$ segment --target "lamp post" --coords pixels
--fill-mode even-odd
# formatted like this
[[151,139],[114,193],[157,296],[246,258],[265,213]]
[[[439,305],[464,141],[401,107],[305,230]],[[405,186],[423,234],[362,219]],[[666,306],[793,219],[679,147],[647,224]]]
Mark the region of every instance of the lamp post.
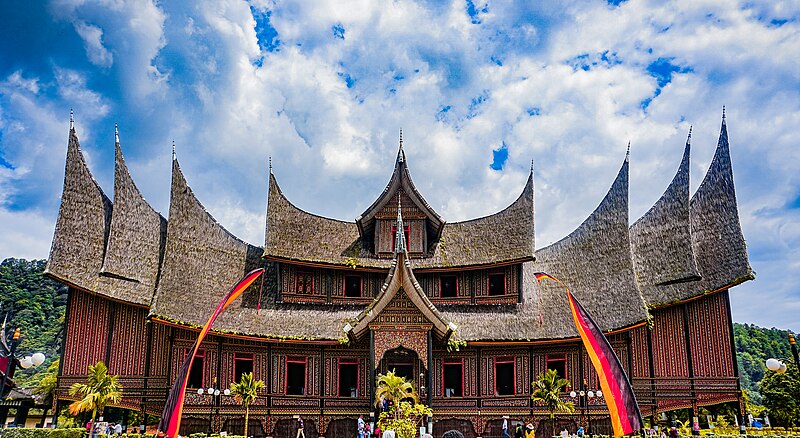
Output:
[[[211,396],[211,401],[209,416],[209,437],[213,432],[213,413],[214,407],[219,405],[219,398],[223,393],[226,397],[230,395],[230,389],[221,390],[212,386],[206,389],[200,388],[196,391],[199,396],[207,395]],[[216,383],[216,379],[214,379],[214,384]]]
[[770,370],[781,374],[787,372],[787,366],[785,362],[792,364],[797,367],[800,367],[800,358],[798,358],[798,350],[795,339],[793,334],[789,333],[788,337],[793,358],[793,360],[785,358],[778,359],[772,358],[766,360],[766,367]]
[[586,390],[582,389],[578,392],[573,390],[569,394],[572,399],[578,401],[578,404],[581,408],[582,412],[585,412],[587,416],[587,428],[586,435],[591,437],[591,412],[589,404],[590,400],[596,397],[600,398],[604,395],[601,390]]
[[[6,367],[4,371],[2,382],[0,385],[0,401],[5,399],[8,394],[6,394],[6,386],[11,378],[12,378],[18,364],[24,369],[30,368],[34,366],[38,366],[45,362],[45,354],[38,352],[21,358],[16,356],[16,352],[19,345],[23,339],[20,328],[16,328],[13,334],[6,359]],[[6,420],[5,415],[8,411],[4,411],[1,420],[0,428],[4,428],[6,424]],[[4,333],[0,335],[5,336]]]

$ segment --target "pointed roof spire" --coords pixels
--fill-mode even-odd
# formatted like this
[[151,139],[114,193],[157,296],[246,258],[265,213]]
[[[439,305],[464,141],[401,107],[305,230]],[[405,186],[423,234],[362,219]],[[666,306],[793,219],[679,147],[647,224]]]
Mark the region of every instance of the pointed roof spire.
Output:
[[403,148],[403,141],[402,128],[400,129],[399,140],[399,148],[397,158],[395,162],[400,163],[405,161],[405,156]]
[[630,140],[627,145],[627,148],[625,160],[627,162],[629,162],[630,153],[630,149],[631,143]]
[[69,118],[70,123],[69,128],[70,130],[74,130],[74,113],[72,108],[70,108],[70,120]]
[[120,142],[118,129],[118,125],[115,121],[114,127],[115,133],[115,142],[118,146]]
[[722,110],[722,117],[723,123],[725,122],[726,118],[726,109],[725,105],[723,105]]
[[273,172],[272,162],[272,158],[273,157],[269,156],[269,173],[272,174]]
[[693,126],[691,124],[690,126],[686,142],[686,145],[690,145],[691,144],[692,130]]
[[398,191],[397,197],[398,201],[397,213],[396,237],[395,248],[395,254],[402,252],[406,252],[404,230],[401,211],[401,197]]
[[530,168],[530,172],[533,173],[534,171],[534,161],[532,158]]
[[172,157],[173,161],[176,160],[176,153],[175,140],[173,140],[172,143]]

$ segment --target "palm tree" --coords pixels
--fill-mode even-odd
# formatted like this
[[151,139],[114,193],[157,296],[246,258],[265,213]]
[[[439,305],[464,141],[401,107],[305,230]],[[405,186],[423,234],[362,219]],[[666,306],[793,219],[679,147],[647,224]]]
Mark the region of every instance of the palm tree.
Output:
[[118,403],[122,396],[122,388],[118,381],[118,376],[112,376],[108,374],[108,367],[101,361],[96,364],[88,367],[87,383],[76,383],[71,386],[69,390],[69,395],[81,398],[69,405],[69,412],[73,415],[77,415],[83,412],[92,411],[91,422],[92,426],[98,411],[102,412],[108,403]]
[[398,412],[400,400],[411,398],[415,404],[418,402],[418,396],[411,382],[401,376],[395,375],[395,369],[384,374],[379,374],[377,381],[375,405],[380,407],[381,399],[387,399],[394,402],[395,415]]
[[556,435],[555,420],[555,412],[559,412],[570,413],[574,412],[574,406],[572,402],[565,402],[561,400],[560,394],[570,383],[567,379],[559,378],[556,370],[551,369],[540,375],[536,381],[532,382],[533,391],[531,397],[535,401],[539,401],[543,402],[550,412],[550,416],[552,427],[552,435]]
[[235,396],[236,401],[240,403],[245,409],[245,415],[244,436],[248,438],[249,414],[249,408],[258,395],[258,391],[265,387],[265,383],[261,380],[255,380],[252,372],[241,374],[239,383],[232,383],[230,389],[231,394]]

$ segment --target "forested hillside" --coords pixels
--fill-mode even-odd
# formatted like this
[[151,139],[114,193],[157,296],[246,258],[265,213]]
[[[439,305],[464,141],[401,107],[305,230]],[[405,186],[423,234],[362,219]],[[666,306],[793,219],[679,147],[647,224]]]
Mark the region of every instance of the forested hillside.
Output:
[[745,389],[752,402],[760,405],[763,401],[762,395],[759,391],[759,384],[762,380],[766,371],[765,362],[768,358],[791,358],[791,353],[786,330],[772,328],[768,329],[749,324],[734,323],[734,330],[737,352],[737,357],[743,389]]
[[8,315],[5,337],[10,341],[15,328],[20,328],[23,338],[17,350],[18,356],[42,351],[46,356],[46,361],[43,365],[26,370],[19,369],[14,375],[18,383],[24,386],[37,383],[39,379],[36,374],[47,369],[48,365],[58,357],[59,349],[63,339],[63,326],[67,297],[67,287],[42,275],[47,261],[43,260],[28,261],[23,259],[7,258],[0,265],[0,321]]

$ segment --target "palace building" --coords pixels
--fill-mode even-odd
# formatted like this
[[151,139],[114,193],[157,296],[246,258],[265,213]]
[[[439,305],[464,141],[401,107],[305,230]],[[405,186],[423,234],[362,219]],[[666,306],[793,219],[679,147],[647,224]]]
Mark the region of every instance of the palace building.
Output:
[[[551,436],[545,407],[531,401],[531,382],[550,368],[572,382],[568,391],[597,390],[600,385],[574,326],[564,290],[551,283],[536,284],[534,272],[546,272],[564,281],[608,336],[630,378],[645,418],[680,409],[696,412],[701,407],[741,401],[728,289],[753,278],[739,222],[725,117],[714,158],[697,192],[689,196],[689,140],[674,178],[650,211],[629,224],[629,161],[627,155],[606,196],[580,226],[557,243],[537,249],[535,242],[533,170],[516,200],[499,213],[452,224],[436,212],[415,187],[401,141],[393,172],[383,192],[352,222],[331,219],[298,209],[284,196],[270,167],[264,246],[244,242],[220,226],[196,198],[174,156],[168,219],[156,212],[140,194],[126,166],[117,136],[113,202],[94,180],[82,154],[74,127],[70,127],[63,194],[46,274],[69,286],[66,332],[56,403],[63,408],[69,403],[68,386],[84,379],[88,365],[104,360],[125,388],[119,407],[160,415],[177,370],[218,301],[247,271],[264,266],[266,275],[219,317],[191,369],[181,435],[210,430],[242,434],[245,412],[231,396],[199,394],[197,388],[226,388],[243,373],[251,371],[267,384],[250,411],[250,432],[256,436],[294,437],[294,415],[304,416],[306,437],[354,437],[357,417],[373,415],[375,377],[392,369],[413,381],[433,410],[433,436],[457,428],[468,438],[501,436],[502,417],[537,424],[539,436]],[[610,422],[603,398],[576,397],[576,413],[559,415],[561,427],[589,426],[592,433],[609,433]]]

